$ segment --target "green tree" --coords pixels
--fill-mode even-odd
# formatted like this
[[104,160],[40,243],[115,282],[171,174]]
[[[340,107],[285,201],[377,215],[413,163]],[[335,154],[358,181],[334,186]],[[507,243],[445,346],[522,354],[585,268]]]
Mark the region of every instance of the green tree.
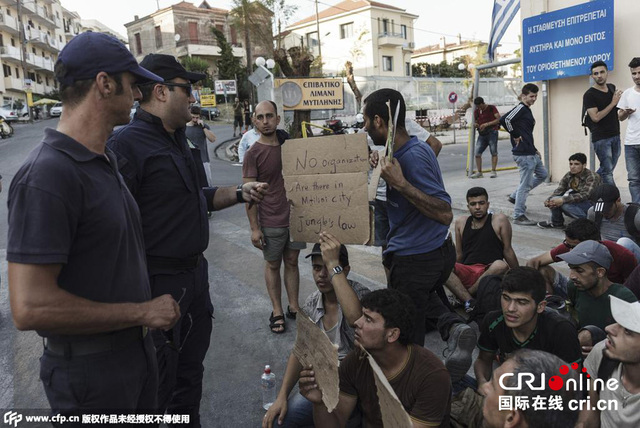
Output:
[[213,88],[213,82],[209,68],[209,63],[205,60],[199,57],[187,56],[182,59],[181,62],[185,69],[192,72],[203,73],[207,76],[204,79],[198,83],[204,87]]
[[236,79],[237,81],[239,93],[239,97],[243,99],[248,99],[250,92],[249,83],[247,79],[247,72],[238,58],[233,55],[233,49],[222,32],[215,27],[211,27],[212,32],[216,38],[218,46],[221,50],[220,54],[220,58],[217,62],[218,78],[222,80],[230,79]]

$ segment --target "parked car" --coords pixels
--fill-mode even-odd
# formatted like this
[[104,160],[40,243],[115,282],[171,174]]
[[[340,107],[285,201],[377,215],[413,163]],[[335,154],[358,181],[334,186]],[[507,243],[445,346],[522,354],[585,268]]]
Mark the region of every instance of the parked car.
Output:
[[220,110],[216,107],[203,107],[201,108],[201,112],[200,114],[202,119],[212,120],[220,116]]
[[15,110],[12,110],[10,104],[6,104],[1,107],[0,108],[0,117],[6,121],[7,122],[12,122],[16,121],[20,118],[19,117]]
[[50,116],[53,117],[57,117],[61,116],[62,110],[63,110],[63,106],[61,102],[60,102],[53,105],[50,110]]

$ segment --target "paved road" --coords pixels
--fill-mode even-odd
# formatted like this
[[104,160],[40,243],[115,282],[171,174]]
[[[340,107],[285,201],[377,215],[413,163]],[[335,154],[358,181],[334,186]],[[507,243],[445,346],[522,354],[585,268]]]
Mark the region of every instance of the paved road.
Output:
[[[210,245],[205,254],[210,264],[210,278],[212,299],[216,308],[211,348],[205,362],[204,393],[202,403],[203,426],[208,427],[257,427],[263,415],[259,385],[260,375],[265,364],[271,364],[280,384],[287,358],[295,337],[295,323],[288,321],[286,334],[276,335],[269,332],[268,323],[270,304],[264,284],[262,254],[251,245],[248,223],[242,206],[215,213],[211,219]],[[38,359],[42,349],[42,342],[34,332],[18,332],[12,324],[7,297],[6,262],[6,191],[0,193],[0,251],[2,283],[0,287],[0,408],[47,408],[47,403],[38,376]],[[0,142],[0,173],[6,190],[13,175],[25,157],[40,139],[45,126],[55,126],[57,120],[50,120],[31,125],[17,126],[15,137]],[[379,249],[361,246],[349,246],[352,269],[350,277],[373,288],[383,287],[384,275],[380,262]],[[446,181],[463,179],[464,175],[466,146],[461,145],[444,146],[440,160]],[[539,234],[537,230],[517,228],[515,246],[517,254],[547,251],[558,238]],[[241,182],[241,168],[212,157],[213,181],[219,185],[235,185]],[[308,260],[303,259],[308,250],[301,253],[301,301],[315,289]],[[436,333],[429,333],[426,345],[440,356],[443,346]],[[228,125],[213,127],[220,142],[232,136],[232,128]],[[507,149],[500,148],[502,153],[508,153]]]

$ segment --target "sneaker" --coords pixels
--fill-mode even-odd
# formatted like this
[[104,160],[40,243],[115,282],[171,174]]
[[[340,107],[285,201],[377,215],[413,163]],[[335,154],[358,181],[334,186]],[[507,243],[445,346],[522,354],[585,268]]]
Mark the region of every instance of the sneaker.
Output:
[[516,202],[515,198],[514,198],[509,195],[508,196],[507,198],[510,203],[515,204]]
[[460,323],[453,326],[451,329],[447,345],[443,353],[450,352],[445,357],[444,365],[449,372],[452,384],[457,382],[463,378],[471,366],[472,362],[472,355],[477,343],[477,339],[475,331],[467,324]]
[[475,309],[476,304],[476,300],[473,298],[470,299],[464,303],[464,309],[467,314],[471,314]]
[[547,221],[537,222],[537,226],[543,229],[559,229],[564,230],[565,228],[564,224],[557,225]]
[[[496,178],[497,176],[497,172],[494,170],[492,170],[490,177],[491,178]],[[514,202],[515,204],[515,201]]]
[[483,173],[481,172],[477,172],[473,174],[469,177],[472,179],[481,178],[483,177]]
[[514,220],[514,224],[518,225],[527,226],[532,226],[537,224],[537,223],[529,219],[524,215],[521,215],[521,216],[517,218]]

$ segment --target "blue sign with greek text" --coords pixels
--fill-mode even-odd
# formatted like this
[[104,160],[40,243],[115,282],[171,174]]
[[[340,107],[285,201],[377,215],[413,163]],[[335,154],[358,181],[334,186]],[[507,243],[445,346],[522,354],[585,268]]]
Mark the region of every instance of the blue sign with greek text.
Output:
[[586,3],[528,18],[523,20],[523,73],[525,82],[549,80],[590,74],[590,64],[601,59],[607,64],[609,70],[613,70],[614,56],[614,0],[595,0]]

